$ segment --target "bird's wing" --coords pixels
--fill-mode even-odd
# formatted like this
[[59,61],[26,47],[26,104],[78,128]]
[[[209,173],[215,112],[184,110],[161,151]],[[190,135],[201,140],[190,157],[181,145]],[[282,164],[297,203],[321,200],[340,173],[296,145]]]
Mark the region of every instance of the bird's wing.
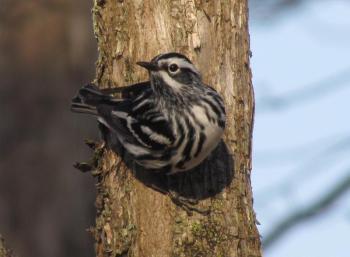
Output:
[[125,99],[120,102],[115,102],[110,105],[102,105],[98,107],[99,116],[103,118],[107,126],[119,133],[121,137],[126,139],[129,143],[142,146],[151,149],[154,151],[163,150],[169,147],[175,140],[171,126],[162,113],[157,110],[152,96],[153,92],[151,90],[147,90],[130,99]]
[[149,81],[144,81],[146,82],[142,82],[127,86],[123,87],[116,87],[112,88],[100,89],[100,91],[101,93],[109,95],[114,94],[120,94],[121,96],[121,98],[126,98],[131,99],[136,97],[142,93],[143,92],[151,89],[151,86]]
[[[119,141],[154,151],[162,151],[168,148],[175,140],[171,126],[162,113],[156,107],[153,92],[148,81],[120,89],[116,88],[113,92],[99,89],[93,85],[88,85],[80,89],[77,96],[72,101],[72,111],[97,115],[99,121],[117,134]],[[116,98],[111,93],[121,93],[122,98]]]

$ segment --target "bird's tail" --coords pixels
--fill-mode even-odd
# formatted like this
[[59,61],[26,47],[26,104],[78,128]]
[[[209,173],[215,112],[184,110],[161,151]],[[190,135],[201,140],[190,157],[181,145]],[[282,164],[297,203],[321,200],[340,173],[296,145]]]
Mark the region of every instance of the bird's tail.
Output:
[[88,85],[83,87],[78,91],[77,97],[76,95],[72,100],[71,105],[71,111],[74,112],[79,113],[83,113],[95,115],[98,115],[97,106],[104,103],[108,102],[111,100],[111,96],[103,94],[97,87],[91,84]]

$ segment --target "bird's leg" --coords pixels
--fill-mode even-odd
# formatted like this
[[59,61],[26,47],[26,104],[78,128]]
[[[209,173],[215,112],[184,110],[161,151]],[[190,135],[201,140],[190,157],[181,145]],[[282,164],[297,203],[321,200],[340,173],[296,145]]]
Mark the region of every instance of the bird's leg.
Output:
[[194,205],[198,204],[198,200],[194,199],[187,198],[180,195],[177,191],[177,190],[181,191],[182,189],[182,185],[180,185],[178,189],[173,189],[172,184],[171,186],[172,179],[174,179],[172,176],[166,175],[165,178],[166,187],[160,187],[153,183],[144,183],[146,186],[158,192],[168,196],[173,203],[178,206],[184,210],[189,214],[187,215],[192,215],[192,212],[196,212],[201,214],[204,215],[208,215],[210,211],[208,210],[203,210],[194,206]]
[[178,192],[171,188],[171,176],[167,176],[168,191],[167,194],[174,204],[185,210],[191,216],[193,211],[203,215],[208,215],[211,211],[207,209],[205,210],[195,207],[194,205],[198,204],[198,200],[196,199],[192,199],[181,196],[180,196]]
[[164,195],[167,195],[168,193],[168,191],[162,188],[157,186],[158,185],[152,184],[146,184],[146,186]]
[[174,204],[185,210],[188,214],[188,215],[192,215],[192,212],[196,212],[198,213],[206,216],[207,215],[210,213],[210,210],[206,209],[201,209],[194,206],[193,202],[190,201],[192,200],[183,197],[179,195],[176,191],[170,190],[169,192],[168,190],[168,195]]
[[189,182],[187,183],[190,191],[191,189],[192,191],[192,195],[194,196],[193,198],[189,198],[188,201],[190,203],[194,205],[198,204],[198,199],[196,199],[196,194],[194,192],[194,186],[192,178],[192,175],[190,173],[186,173],[186,177],[183,180],[183,184],[186,184],[187,180]]

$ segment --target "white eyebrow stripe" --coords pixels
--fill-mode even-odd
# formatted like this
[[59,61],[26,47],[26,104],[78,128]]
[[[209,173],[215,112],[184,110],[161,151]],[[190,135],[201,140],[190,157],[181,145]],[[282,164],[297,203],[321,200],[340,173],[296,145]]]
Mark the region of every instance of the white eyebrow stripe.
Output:
[[162,64],[166,63],[170,65],[170,64],[175,63],[181,68],[187,68],[191,70],[193,72],[199,75],[200,77],[200,72],[196,69],[194,65],[185,60],[186,59],[175,57],[173,57],[165,60],[161,60],[160,63],[161,64]]

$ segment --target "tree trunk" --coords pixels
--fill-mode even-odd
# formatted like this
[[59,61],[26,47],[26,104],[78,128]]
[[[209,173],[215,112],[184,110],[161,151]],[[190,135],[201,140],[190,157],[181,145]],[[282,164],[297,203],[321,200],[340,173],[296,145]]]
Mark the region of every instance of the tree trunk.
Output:
[[[96,253],[98,257],[107,256],[157,257],[228,256],[261,256],[259,235],[256,226],[256,220],[252,205],[252,194],[250,181],[251,163],[251,147],[254,107],[254,102],[249,61],[248,7],[246,0],[174,0],[170,1],[162,0],[95,0],[93,10],[94,30],[98,43],[99,58],[97,64],[96,83],[101,87],[123,86],[148,79],[146,72],[135,65],[136,61],[149,60],[157,54],[173,51],[181,52],[189,57],[202,73],[204,82],[215,87],[224,98],[227,114],[227,123],[224,141],[204,163],[193,172],[171,176],[165,179],[141,170],[129,170],[121,159],[106,147],[95,152],[97,163],[98,193],[96,202],[97,210],[96,226],[92,231],[96,240]],[[154,184],[162,188],[166,179],[170,180],[171,188],[182,198],[200,200],[194,207],[210,211],[206,215],[176,206],[169,196],[145,185]]]
[[4,239],[2,237],[0,233],[0,257],[12,257],[13,255],[12,251],[8,249],[5,245]]

